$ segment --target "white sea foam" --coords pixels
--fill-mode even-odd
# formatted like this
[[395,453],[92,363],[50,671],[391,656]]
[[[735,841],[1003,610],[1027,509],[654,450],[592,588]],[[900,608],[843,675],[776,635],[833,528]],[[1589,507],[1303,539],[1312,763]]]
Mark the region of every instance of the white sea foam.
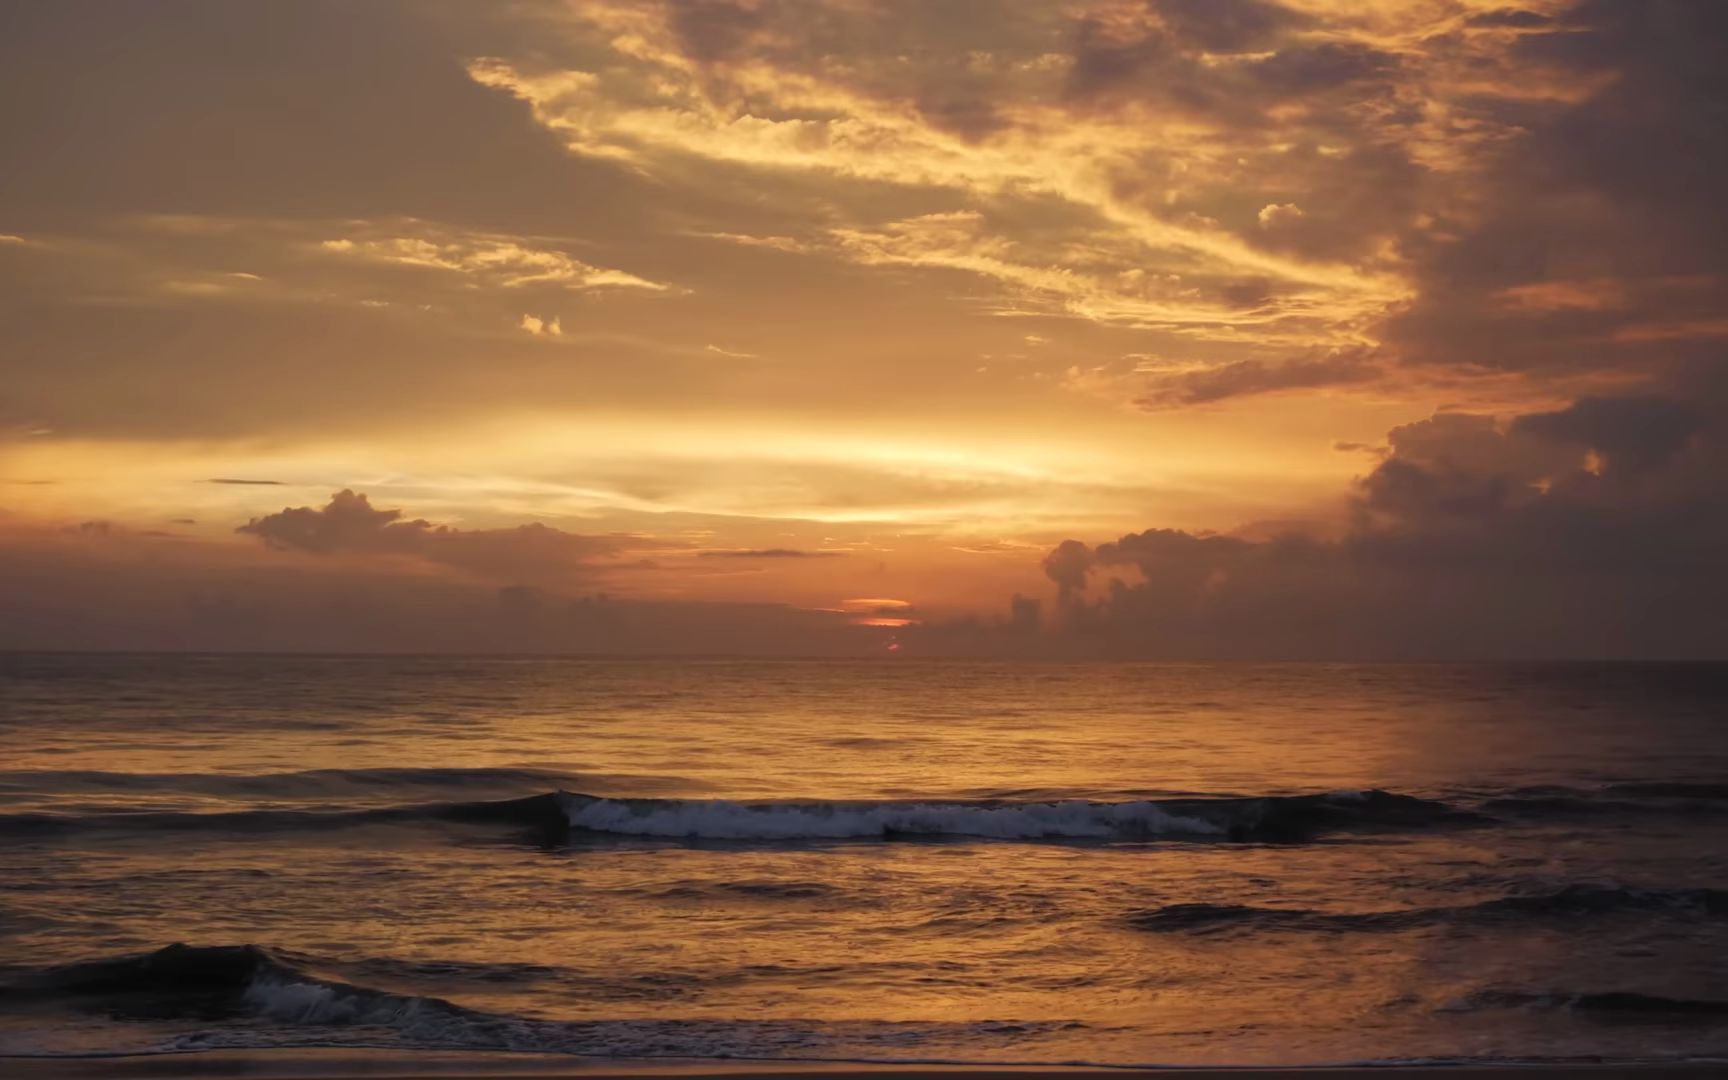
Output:
[[442,1004],[425,998],[406,997],[352,989],[315,982],[305,982],[271,974],[255,977],[245,990],[244,1000],[261,1015],[281,1022],[315,1025],[398,1025],[411,1023],[429,1008],[437,1011]]
[[1154,802],[1095,803],[1075,801],[1005,806],[932,803],[744,803],[722,800],[608,800],[565,795],[563,800],[572,827],[584,830],[646,836],[722,839],[864,838],[895,834],[1013,839],[1068,838],[1138,838],[1164,836],[1223,836],[1228,831],[1217,823],[1197,817],[1170,813]]

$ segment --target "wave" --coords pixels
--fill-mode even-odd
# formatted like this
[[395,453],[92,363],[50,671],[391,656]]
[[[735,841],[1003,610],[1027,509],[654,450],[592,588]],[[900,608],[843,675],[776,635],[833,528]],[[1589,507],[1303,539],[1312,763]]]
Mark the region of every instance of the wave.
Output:
[[1493,815],[1522,819],[1622,816],[1719,814],[1728,813],[1728,781],[1640,781],[1611,783],[1593,790],[1560,786],[1525,787],[1490,795],[1480,803],[1479,810]]
[[1624,795],[1636,797],[1675,798],[1701,800],[1728,800],[1728,782],[1712,781],[1655,781],[1651,782],[1627,782],[1610,784],[1603,790],[1612,795]]
[[[315,968],[318,961],[249,944],[221,946],[172,945],[150,952],[12,973],[0,986],[0,1010],[16,1002],[38,1018],[55,1005],[120,1022],[147,1020],[130,1046],[107,1053],[144,1054],[301,1047],[537,1053],[614,1058],[741,1058],[925,1064],[939,1063],[1047,1066],[1056,1060],[1032,1058],[1042,1048],[1071,1046],[1075,1037],[1093,1041],[1110,1031],[1073,1020],[875,1021],[644,1019],[564,1021],[473,1009],[441,997],[388,991],[328,976]],[[1504,1009],[1565,1010],[1593,1020],[1720,1026],[1728,1001],[1653,995],[1637,991],[1543,992],[1487,988],[1440,1008],[1449,1012]],[[1350,1064],[1564,1063],[1564,1058],[1432,1058],[1359,1061]],[[482,964],[393,961],[417,973],[485,975]],[[17,1056],[89,1056],[84,1042],[56,1046],[51,1040]],[[508,964],[506,975],[533,978],[553,969]],[[1009,1046],[1029,1056],[1004,1062]]]
[[1309,840],[1329,832],[1420,827],[1480,819],[1439,802],[1380,791],[1295,796],[1227,797],[1101,802],[1074,800],[1046,802],[974,801],[865,802],[797,801],[748,803],[720,800],[611,799],[563,794],[571,826],[578,831],[635,836],[728,841],[935,838],[1128,841],[1163,839],[1281,842]]
[[1667,914],[1689,918],[1728,919],[1728,891],[1707,888],[1645,889],[1597,885],[1571,885],[1551,892],[1507,895],[1472,904],[1369,912],[1329,912],[1311,909],[1197,903],[1170,905],[1131,914],[1127,921],[1137,929],[1152,932],[1210,934],[1250,930],[1321,932],[1391,932],[1440,925],[1477,924],[1516,920],[1573,918],[1631,912]]
[[551,1053],[622,1058],[669,1057],[812,1057],[826,1051],[910,1050],[930,1043],[964,1047],[970,1040],[988,1046],[1086,1027],[1076,1021],[1023,1021],[913,1022],[665,1019],[558,1021],[476,1010],[439,997],[385,991],[321,975],[304,962],[254,944],[219,946],[174,944],[148,954],[124,956],[31,971],[0,987],[0,1007],[11,997],[36,1008],[56,998],[69,1000],[83,1012],[98,1011],[120,1020],[225,1022],[215,1028],[171,1037],[151,1048],[159,1052],[298,1046],[337,1046]]
[[[1051,842],[1214,841],[1281,843],[1312,841],[1331,834],[1380,832],[1455,826],[1477,827],[1535,819],[1595,815],[1728,811],[1728,802],[1709,802],[1728,786],[1703,781],[1612,784],[1595,792],[1560,788],[1519,789],[1464,805],[1379,790],[1264,796],[1202,795],[1104,801],[1042,797],[885,801],[787,800],[756,801],[612,797],[555,790],[517,798],[347,806],[335,805],[207,811],[142,809],[0,814],[0,836],[77,831],[199,831],[251,833],[329,830],[371,825],[429,823],[497,824],[527,828],[540,843],[600,838],[737,842],[939,839],[984,839]],[[242,776],[68,772],[27,784],[71,790],[197,790],[234,797],[305,797],[316,791],[359,793],[522,786],[554,779],[557,774],[525,769],[364,769]],[[26,786],[25,773],[0,773],[0,786]]]
[[550,793],[513,799],[487,801],[434,803],[357,809],[263,809],[205,812],[161,811],[74,813],[20,813],[0,815],[0,836],[89,831],[154,832],[270,833],[342,829],[370,825],[429,823],[495,824],[522,826],[545,832],[563,833],[569,827],[561,795]]
[[257,833],[328,830],[370,825],[429,823],[498,824],[529,828],[540,839],[596,837],[773,842],[952,838],[1039,841],[1137,841],[1154,840],[1298,842],[1335,832],[1413,828],[1483,820],[1477,815],[1433,801],[1380,791],[1288,796],[1188,798],[1115,802],[1065,801],[767,801],[608,798],[560,791],[506,800],[434,803],[352,809],[258,809],[208,812],[158,811],[75,813],[23,813],[0,815],[0,836],[75,831],[187,831]]
[[1588,1015],[1620,1019],[1642,1019],[1661,1022],[1696,1020],[1719,1022],[1721,1017],[1728,1016],[1728,1000],[1677,998],[1632,991],[1572,992],[1557,991],[1536,992],[1490,989],[1476,992],[1447,1007],[1447,1011],[1470,1011],[1492,1009],[1566,1010]]

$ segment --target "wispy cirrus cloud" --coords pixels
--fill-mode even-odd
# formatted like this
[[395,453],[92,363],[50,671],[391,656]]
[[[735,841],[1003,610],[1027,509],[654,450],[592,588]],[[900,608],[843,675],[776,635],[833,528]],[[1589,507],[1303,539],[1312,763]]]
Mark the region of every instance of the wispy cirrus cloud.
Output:
[[[617,163],[664,184],[746,188],[755,182],[797,193],[820,182],[825,195],[802,220],[789,208],[775,232],[706,231],[731,242],[872,267],[969,274],[997,291],[969,301],[995,313],[1051,316],[1223,344],[1234,351],[1215,362],[1275,367],[1305,349],[1376,345],[1377,327],[1413,297],[1412,254],[1476,214],[1476,178],[1494,154],[1521,134],[1516,105],[1577,102],[1600,83],[1535,57],[1525,41],[1552,33],[1569,0],[1533,0],[1517,20],[1474,0],[1405,0],[1384,4],[1117,2],[1006,6],[990,28],[964,25],[926,6],[885,1],[820,9],[783,3],[593,3],[568,12],[565,29],[587,43],[580,64],[492,55],[468,63],[473,80],[526,102],[541,125],[577,155]],[[1291,375],[1236,382],[1244,388],[1301,384]],[[929,38],[945,41],[941,51],[909,47]],[[886,202],[914,211],[885,217]]]
[[445,271],[466,275],[478,282],[502,288],[547,285],[576,290],[616,288],[664,291],[670,287],[620,270],[596,266],[546,246],[537,246],[527,238],[469,233],[422,226],[419,235],[338,237],[319,241],[318,249],[329,255],[398,266]]

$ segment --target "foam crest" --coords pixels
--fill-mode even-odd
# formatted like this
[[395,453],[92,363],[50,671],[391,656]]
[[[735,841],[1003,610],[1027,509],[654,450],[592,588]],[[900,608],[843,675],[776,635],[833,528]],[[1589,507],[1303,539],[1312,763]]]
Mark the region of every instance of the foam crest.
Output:
[[1138,839],[1161,837],[1224,837],[1226,827],[1203,817],[1171,813],[1155,802],[1096,803],[1077,801],[1008,805],[985,805],[954,803],[744,803],[722,800],[617,800],[568,795],[563,797],[571,827],[586,831],[672,838],[731,840],[780,840],[909,837],[919,836],[1006,839]]

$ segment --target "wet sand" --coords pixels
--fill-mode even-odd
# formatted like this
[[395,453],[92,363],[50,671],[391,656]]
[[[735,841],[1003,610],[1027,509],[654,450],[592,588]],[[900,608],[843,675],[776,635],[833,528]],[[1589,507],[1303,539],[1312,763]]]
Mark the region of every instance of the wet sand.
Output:
[[706,1080],[787,1080],[798,1077],[910,1080],[944,1074],[966,1080],[1036,1080],[1040,1078],[1122,1080],[1139,1077],[1163,1080],[1535,1080],[1694,1080],[1726,1074],[1728,1063],[1459,1065],[1279,1068],[1110,1068],[1086,1067],[758,1062],[581,1059],[563,1055],[410,1053],[301,1050],[285,1050],[65,1059],[15,1059],[0,1061],[0,1071],[14,1080],[208,1080],[233,1076],[266,1080],[382,1080],[386,1078],[441,1077],[481,1080],[514,1077],[571,1078],[575,1080],[654,1080],[658,1078],[702,1078]]

